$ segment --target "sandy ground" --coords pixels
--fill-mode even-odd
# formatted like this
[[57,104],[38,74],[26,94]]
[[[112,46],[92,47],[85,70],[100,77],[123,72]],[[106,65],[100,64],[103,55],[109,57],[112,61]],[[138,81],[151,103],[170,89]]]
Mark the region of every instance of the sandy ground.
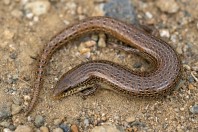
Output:
[[[163,11],[157,2],[153,1],[148,1],[142,2],[135,0],[133,2],[139,21],[157,28],[160,32],[163,39],[170,43],[176,50],[182,59],[182,63],[184,68],[182,78],[179,85],[172,95],[162,99],[148,100],[144,100],[121,95],[121,94],[106,90],[99,89],[94,95],[88,96],[85,100],[77,94],[60,100],[54,100],[51,95],[58,78],[71,68],[86,60],[86,56],[89,55],[91,59],[105,59],[114,61],[128,66],[132,68],[135,64],[143,61],[136,56],[107,48],[101,48],[91,47],[90,54],[83,55],[79,53],[79,45],[81,40],[74,41],[57,51],[53,56],[47,68],[47,72],[44,81],[43,89],[41,90],[38,103],[30,115],[32,121],[28,121],[24,114],[23,110],[6,120],[15,126],[23,124],[33,127],[35,129],[40,129],[35,127],[33,121],[36,115],[42,115],[45,120],[44,125],[51,129],[55,128],[54,119],[60,119],[69,124],[77,124],[80,131],[90,131],[94,126],[101,125],[101,122],[106,123],[106,122],[123,127],[127,131],[176,131],[180,132],[185,131],[198,131],[198,116],[190,111],[198,102],[197,76],[198,68],[198,44],[198,24],[197,20],[198,16],[198,2],[194,0],[187,2],[184,0],[177,1],[178,10],[171,12]],[[25,110],[27,103],[25,99],[29,98],[33,91],[31,88],[34,78],[36,59],[46,43],[55,35],[66,27],[67,25],[86,17],[91,16],[104,15],[99,6],[105,2],[97,0],[93,1],[88,0],[80,1],[82,0],[64,1],[51,1],[50,7],[46,13],[39,16],[35,15],[31,17],[24,13],[26,10],[21,4],[19,0],[14,0],[7,4],[5,1],[0,1],[0,93],[0,105],[2,106],[6,104],[11,105],[17,100],[19,100],[19,105]],[[93,123],[89,123],[88,127],[84,128],[84,120],[87,119],[91,120],[94,115]],[[142,67],[149,67],[144,62]],[[101,119],[105,115],[105,121]]]

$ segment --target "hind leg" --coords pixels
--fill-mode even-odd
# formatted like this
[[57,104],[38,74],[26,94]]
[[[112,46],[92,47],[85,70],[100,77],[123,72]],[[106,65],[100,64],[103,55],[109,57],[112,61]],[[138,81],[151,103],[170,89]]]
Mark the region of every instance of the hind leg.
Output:
[[99,84],[96,83],[96,84],[91,85],[84,90],[79,93],[82,98],[85,99],[86,99],[87,96],[92,95],[96,92],[99,87],[100,87]]

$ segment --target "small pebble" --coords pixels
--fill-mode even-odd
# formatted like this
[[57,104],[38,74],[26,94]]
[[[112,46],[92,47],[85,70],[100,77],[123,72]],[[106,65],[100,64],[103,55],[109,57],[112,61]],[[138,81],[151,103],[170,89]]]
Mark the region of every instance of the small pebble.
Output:
[[174,108],[174,111],[178,113],[179,111],[179,109],[178,108]]
[[15,33],[7,29],[5,30],[4,31],[2,35],[5,37],[3,38],[9,40],[13,39],[13,38],[15,34]]
[[8,128],[13,131],[16,129],[16,125],[15,127],[12,123],[11,126],[10,124]]
[[152,17],[153,19],[153,15],[149,12],[146,12],[145,14],[147,18],[151,19]]
[[5,127],[9,127],[10,123],[6,121],[2,121],[4,122],[0,122],[0,126]]
[[0,121],[4,119],[6,119],[11,116],[11,111],[9,106],[5,105],[1,106],[0,107]]
[[189,84],[188,87],[189,90],[195,90],[196,88],[191,84]]
[[114,118],[114,120],[119,120],[120,118],[120,116],[119,115],[115,115]]
[[107,121],[107,117],[106,116],[102,116],[101,119],[103,122]]
[[56,128],[52,130],[54,131],[52,132],[65,132],[60,128]]
[[181,106],[180,111],[184,111],[186,109],[182,107]]
[[81,54],[89,53],[91,51],[90,48],[81,47],[83,48],[79,48],[80,55]]
[[192,107],[191,109],[190,107],[190,112],[194,114],[198,114],[198,105],[197,104],[193,106]]
[[13,104],[20,105],[21,105],[22,101],[22,99],[18,97],[15,97],[11,100],[15,103]]
[[26,13],[26,17],[29,19],[32,19],[34,16],[34,14],[30,12],[28,13]]
[[87,127],[89,126],[89,119],[85,118],[84,121],[84,126]]
[[[191,67],[189,65],[183,64],[183,66],[185,69],[190,71],[191,69]],[[189,77],[189,78],[190,79],[192,76]],[[189,81],[190,81],[190,80],[189,79]]]
[[15,10],[11,11],[11,15],[16,18],[21,19],[23,16],[23,12],[17,9],[13,9]]
[[49,131],[48,127],[42,126],[41,128],[40,126],[40,131],[43,132],[49,132]]
[[14,104],[12,104],[12,115],[15,115],[19,113],[22,109],[22,107],[18,105]]
[[31,100],[31,97],[27,95],[25,95],[23,96],[25,101],[27,101]]
[[78,50],[80,53],[80,54],[84,54],[90,52],[91,50],[91,49],[85,46],[85,43],[87,42],[83,42],[79,45]]
[[98,35],[94,34],[91,36],[91,39],[95,41],[95,42],[98,41],[99,37]]
[[64,132],[70,132],[71,131],[69,126],[63,123],[59,126]]
[[[122,132],[122,131],[119,130],[119,129],[116,128],[116,126],[113,126],[113,125],[103,125],[103,126],[96,126],[92,129],[91,132]],[[124,131],[123,132],[124,132]]]
[[11,84],[15,84],[16,83],[18,79],[18,75],[16,74],[14,75],[8,75],[8,83]]
[[174,0],[158,0],[157,2],[157,6],[161,11],[169,13],[176,13],[179,9],[179,7],[176,1]]
[[17,53],[16,52],[12,52],[10,55],[10,58],[14,60],[15,59],[17,58]]
[[160,36],[163,37],[169,38],[170,36],[170,34],[168,30],[164,29],[163,29],[158,32],[160,32]]
[[28,116],[27,118],[28,122],[31,122],[33,120],[31,116]]
[[195,78],[194,80],[193,76],[189,76],[188,79],[188,80],[190,83],[194,83],[195,82]]
[[134,23],[133,24],[137,23],[137,17],[136,13],[135,8],[132,1],[130,0],[107,0],[109,1],[105,2],[103,9],[105,13],[105,16],[116,18],[119,20],[126,21],[130,23]]
[[126,122],[130,123],[135,121],[135,117],[133,116],[129,116],[131,117],[126,118]]
[[31,97],[29,95],[25,95],[23,96],[24,102],[24,103],[27,107],[29,103],[29,100],[31,100]]
[[183,54],[183,49],[182,51],[183,45],[180,43],[178,43],[178,45],[176,49],[177,53],[179,54]]
[[67,13],[74,15],[76,14],[76,9],[77,11],[76,7],[77,9],[77,4],[75,2],[71,1],[70,1],[66,3],[65,8],[65,9],[69,11]]
[[54,121],[54,125],[58,125],[61,124],[62,120],[60,119],[55,119]]
[[79,15],[84,13],[83,9],[80,5],[78,8],[77,6],[77,12]]
[[41,115],[37,115],[35,118],[35,123],[36,127],[41,127],[44,123],[44,119]]
[[10,0],[3,0],[3,1],[5,5],[9,5],[10,4]]
[[89,40],[91,41],[87,41],[84,43],[87,48],[92,47],[96,45],[96,42],[93,40]]
[[63,20],[63,21],[65,25],[69,25],[71,23],[69,21],[65,20]]
[[45,14],[49,11],[50,7],[50,2],[48,1],[34,1],[29,3],[28,2],[25,6],[25,9],[28,13],[28,10],[31,10],[34,15],[38,16],[44,14]]
[[138,128],[136,127],[131,127],[127,129],[128,131],[126,132],[138,132]]
[[3,132],[13,132],[13,131],[7,128],[5,128],[4,127]]
[[105,42],[106,37],[105,34],[101,33],[100,32],[99,37],[98,46],[101,47],[106,47],[106,40]]
[[78,129],[77,125],[73,124],[71,127],[71,131],[74,132],[78,132]]
[[174,34],[172,34],[170,38],[170,39],[173,43],[177,43],[178,39],[178,36]]
[[34,16],[33,19],[34,22],[38,22],[39,21],[39,17],[38,16]]
[[33,129],[31,127],[24,125],[20,125],[16,128],[15,132],[33,132]]

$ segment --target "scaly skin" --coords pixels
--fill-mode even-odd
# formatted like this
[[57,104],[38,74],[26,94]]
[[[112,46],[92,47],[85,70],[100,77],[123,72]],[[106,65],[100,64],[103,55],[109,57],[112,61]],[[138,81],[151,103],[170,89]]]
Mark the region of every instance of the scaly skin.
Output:
[[41,53],[37,71],[35,81],[33,86],[34,90],[33,98],[26,114],[27,115],[31,112],[36,102],[39,92],[42,87],[42,82],[45,67],[52,55],[58,48],[72,40],[91,32],[103,32],[107,34],[111,35],[121,41],[130,46],[137,48],[141,52],[148,55],[152,59],[156,69],[147,74],[137,74],[134,72],[114,63],[106,61],[98,61],[89,62],[86,64],[81,65],[69,72],[64,75],[59,82],[59,84],[55,91],[56,95],[58,95],[67,90],[77,86],[82,85],[86,86],[89,81],[93,83],[91,80],[96,80],[98,79],[108,83],[115,87],[126,91],[132,95],[137,96],[152,96],[164,94],[172,90],[176,83],[178,82],[181,71],[181,65],[177,55],[173,48],[163,41],[138,29],[132,25],[127,24],[123,22],[111,18],[103,17],[92,17],[79,22],[73,25],[68,27],[61,32],[49,41]]

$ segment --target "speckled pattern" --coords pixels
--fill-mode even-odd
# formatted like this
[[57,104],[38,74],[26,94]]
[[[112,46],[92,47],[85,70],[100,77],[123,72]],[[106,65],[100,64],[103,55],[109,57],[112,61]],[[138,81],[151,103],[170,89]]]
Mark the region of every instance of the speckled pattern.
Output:
[[[81,66],[81,70],[77,69],[80,72],[73,71],[76,78],[74,76],[74,80],[79,80],[86,81],[86,76],[83,78],[84,74],[77,76],[82,71],[86,71],[88,67],[95,70],[107,67],[113,70],[108,70],[102,69],[107,72],[103,72],[104,77],[101,77],[109,82],[127,91],[133,95],[142,96],[150,96],[162,94],[166,93],[172,90],[172,88],[178,80],[181,71],[181,67],[180,62],[174,50],[165,42],[143,32],[137,29],[131,25],[130,26],[120,21],[111,18],[105,17],[93,17],[84,20],[69,27],[64,30],[53,38],[49,42],[44,48],[39,61],[38,68],[34,85],[34,94],[29,108],[26,114],[28,114],[32,109],[37,99],[40,90],[42,86],[42,81],[44,70],[44,68],[48,62],[54,52],[63,45],[74,39],[91,32],[104,32],[111,35],[125,43],[129,45],[133,46],[142,52],[148,54],[153,61],[154,65],[156,65],[156,69],[148,74],[139,74],[137,75],[131,71],[132,72],[128,72],[118,67],[114,67],[114,63],[102,64],[101,62],[96,65],[92,67],[90,62],[91,68],[87,66],[87,68]],[[72,86],[77,85],[78,81],[68,80],[75,84],[71,85]],[[64,87],[60,87],[59,90],[63,91]]]

